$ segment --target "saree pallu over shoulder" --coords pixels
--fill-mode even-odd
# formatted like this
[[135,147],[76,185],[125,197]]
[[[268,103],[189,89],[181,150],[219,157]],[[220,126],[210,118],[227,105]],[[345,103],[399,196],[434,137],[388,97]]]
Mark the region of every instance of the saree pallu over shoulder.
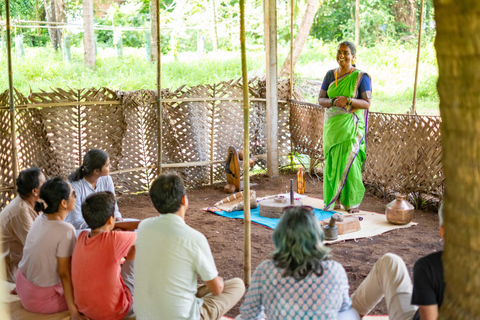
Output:
[[[341,202],[347,210],[358,207],[362,201],[365,190],[362,180],[362,169],[366,156],[366,131],[368,114],[368,110],[360,109],[353,113],[344,108],[336,107],[332,107],[325,110],[325,120],[323,138],[324,144],[323,146],[325,158],[324,183],[324,195],[325,205],[327,210],[332,210],[336,199],[340,198]],[[357,97],[359,85],[361,80],[364,75],[369,75],[356,69],[355,71],[343,77],[336,82],[331,83],[327,92],[329,97],[332,98],[339,96],[351,97],[352,98]]]

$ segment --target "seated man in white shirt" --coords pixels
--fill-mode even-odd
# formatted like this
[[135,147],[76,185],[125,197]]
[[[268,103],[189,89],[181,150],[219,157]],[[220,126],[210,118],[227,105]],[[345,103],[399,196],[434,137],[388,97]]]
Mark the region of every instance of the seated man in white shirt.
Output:
[[[208,242],[204,235],[185,224],[185,216],[188,206],[188,201],[181,178],[175,175],[160,175],[153,183],[150,190],[150,197],[160,216],[144,220],[139,225],[136,243],[136,254],[134,270],[135,283],[134,294],[135,298],[134,309],[137,319],[190,319],[194,320],[203,319],[219,319],[238,302],[245,292],[243,280],[236,278],[224,281],[218,274]],[[199,274],[205,285],[197,286],[197,278]]]

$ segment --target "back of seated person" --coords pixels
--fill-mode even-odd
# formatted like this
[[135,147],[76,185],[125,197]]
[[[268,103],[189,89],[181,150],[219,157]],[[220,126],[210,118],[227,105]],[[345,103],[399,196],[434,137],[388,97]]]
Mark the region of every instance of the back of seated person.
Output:
[[1,239],[2,255],[5,262],[7,281],[14,283],[18,265],[22,258],[23,250],[28,232],[39,213],[34,209],[35,203],[39,198],[40,189],[45,181],[45,177],[39,168],[31,168],[26,170],[21,171],[16,181],[18,196],[13,199],[0,213],[0,226],[2,233]]
[[75,230],[72,225],[64,221],[67,214],[75,207],[75,192],[68,183],[59,178],[54,178],[45,182],[40,190],[40,198],[35,205],[36,210],[43,213],[36,218],[27,236],[23,256],[16,274],[16,289],[21,302],[25,309],[32,312],[50,314],[70,310],[71,320],[84,319],[78,312],[74,302],[70,267],[72,254],[76,241]]
[[[150,189],[150,197],[160,216],[142,221],[139,226],[136,247],[135,280],[135,297],[134,308],[137,319],[150,319],[161,320],[182,319],[197,320],[218,319],[222,316],[238,302],[243,295],[245,288],[242,280],[237,278],[224,281],[218,274],[208,242],[204,235],[185,224],[185,215],[188,208],[188,199],[181,179],[175,175],[160,175],[153,183]],[[205,285],[197,286],[198,274],[205,281]]]
[[[87,197],[82,205],[82,215],[91,231],[84,230],[79,234],[72,258],[72,274],[74,289],[75,302],[80,312],[92,319],[122,319],[127,316],[133,315],[133,264],[135,256],[135,250],[134,243],[137,235],[133,232],[112,231],[115,227],[115,197],[109,190],[92,194]],[[129,223],[130,227],[125,229],[134,230],[138,225],[139,221]]]

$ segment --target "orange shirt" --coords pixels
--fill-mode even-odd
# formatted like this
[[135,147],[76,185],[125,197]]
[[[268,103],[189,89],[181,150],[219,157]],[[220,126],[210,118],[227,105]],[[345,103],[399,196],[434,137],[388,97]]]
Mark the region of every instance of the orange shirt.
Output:
[[128,313],[133,303],[132,294],[123,281],[121,277],[121,259],[127,255],[136,238],[135,232],[103,232],[93,237],[89,237],[89,231],[82,231],[78,237],[72,258],[72,279],[74,291],[75,302],[79,311],[92,320],[98,319],[109,320],[123,319]]

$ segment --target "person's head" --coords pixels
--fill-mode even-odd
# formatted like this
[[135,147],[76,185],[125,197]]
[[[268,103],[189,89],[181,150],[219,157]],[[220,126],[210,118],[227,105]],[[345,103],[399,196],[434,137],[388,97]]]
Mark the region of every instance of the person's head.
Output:
[[67,182],[63,180],[59,177],[54,178],[49,180],[44,183],[41,188],[39,198],[35,205],[35,209],[42,212],[46,214],[51,214],[63,211],[70,212],[75,208],[76,193]]
[[91,149],[85,154],[82,165],[69,175],[69,181],[77,181],[89,176],[94,175],[99,176],[108,176],[110,167],[110,162],[108,154],[104,151],[99,149]]
[[175,213],[183,206],[187,209],[188,203],[182,179],[178,176],[174,174],[162,174],[156,178],[151,187],[149,193],[153,204],[157,211],[162,214]]
[[354,44],[352,42],[348,41],[343,41],[338,45],[337,50],[336,60],[340,67],[348,67],[352,66],[355,67],[356,55],[356,48]]
[[20,195],[25,198],[32,196],[37,200],[40,193],[40,189],[45,182],[45,177],[40,168],[32,167],[34,168],[27,169],[20,172],[16,180],[17,190]]
[[290,207],[285,210],[273,234],[273,241],[275,245],[275,250],[273,254],[273,260],[278,268],[285,269],[284,276],[291,276],[298,280],[303,279],[313,273],[319,275],[323,275],[322,261],[327,258],[328,251],[330,250],[323,245],[324,235],[319,223],[313,213],[311,209],[303,207]]
[[90,195],[86,198],[81,207],[83,217],[89,228],[93,230],[101,227],[108,223],[113,228],[115,221],[115,197],[113,193],[109,191],[103,191],[101,192],[97,192]]

